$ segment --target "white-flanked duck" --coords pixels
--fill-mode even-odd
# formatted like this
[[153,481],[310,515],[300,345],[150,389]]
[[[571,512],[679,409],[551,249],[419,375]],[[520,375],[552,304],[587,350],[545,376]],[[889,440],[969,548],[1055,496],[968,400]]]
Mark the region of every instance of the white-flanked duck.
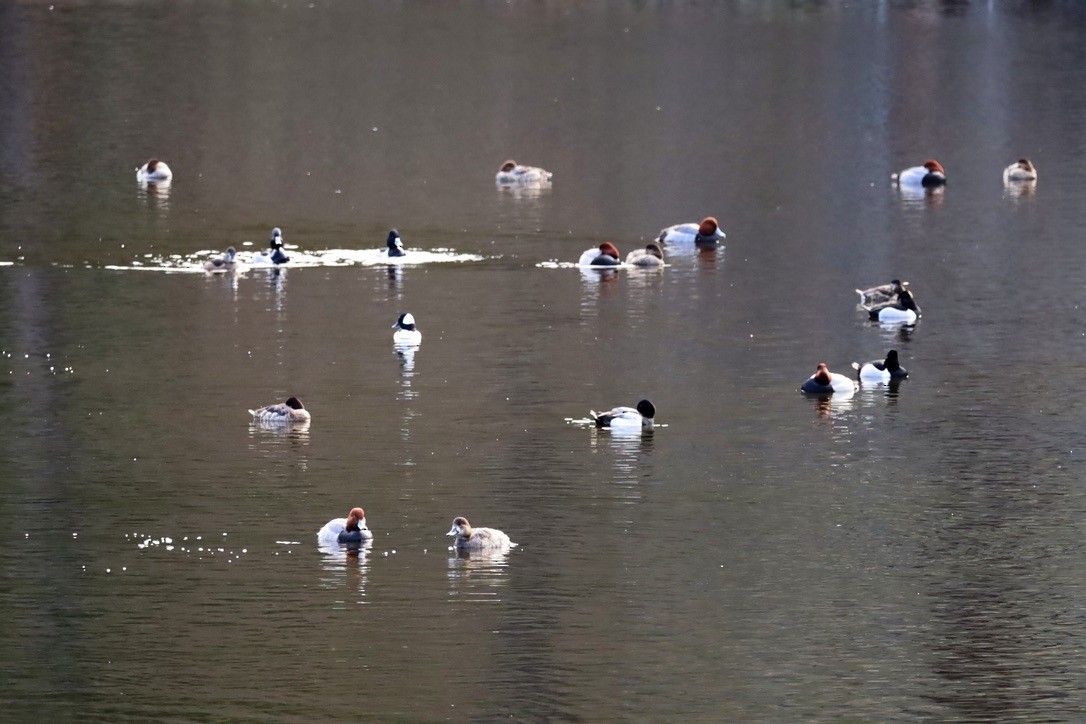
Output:
[[662,249],[657,243],[650,243],[643,249],[634,250],[629,253],[626,259],[626,265],[648,267],[660,267],[664,265],[664,261]]
[[225,254],[221,257],[208,260],[204,264],[204,269],[209,272],[214,273],[219,273],[237,270],[236,251],[232,246],[227,248]]
[[537,184],[549,182],[553,174],[539,167],[525,166],[519,165],[513,160],[506,160],[496,173],[496,183],[500,185],[529,184]]
[[311,420],[311,415],[298,398],[292,396],[283,403],[274,404],[256,409],[248,410],[254,421],[259,421],[265,423],[290,423],[303,422]]
[[897,350],[889,350],[884,360],[875,360],[862,364],[853,361],[852,366],[857,372],[858,379],[862,382],[871,383],[883,383],[906,378],[909,374],[899,363]]
[[392,327],[397,330],[394,333],[394,344],[397,346],[410,345],[417,345],[421,343],[421,332],[416,327],[415,320],[412,314],[407,312],[400,314],[396,322]]
[[590,249],[583,252],[578,261],[578,266],[591,266],[598,267],[617,266],[622,264],[620,254],[616,246],[610,242],[604,242],[597,248]]
[[932,188],[945,185],[947,181],[945,171],[938,161],[929,159],[919,166],[911,167],[891,176],[892,181],[896,182],[901,188]]
[[279,227],[273,228],[268,250],[259,252],[253,258],[252,263],[260,265],[278,265],[288,263],[289,257],[283,250],[284,243],[282,233]]
[[854,290],[860,295],[860,305],[867,308],[895,301],[900,293],[908,286],[908,282],[904,282],[894,278],[890,283],[876,286],[865,289],[858,289]]
[[893,301],[864,307],[869,314],[870,319],[882,322],[900,322],[910,324],[916,321],[921,315],[921,311],[910,290],[903,289]]
[[701,246],[711,246],[723,241],[727,236],[720,228],[717,219],[713,217],[706,217],[699,223],[687,223],[671,226],[662,230],[656,239],[659,243],[682,244],[692,243]]
[[389,233],[386,242],[387,253],[388,257],[403,257],[406,253],[400,235],[396,229],[392,229]]
[[459,516],[453,519],[451,530],[445,535],[454,537],[454,545],[457,550],[466,551],[505,551],[517,545],[510,540],[509,536],[500,530],[485,527],[473,528],[465,517]]
[[633,408],[624,406],[616,407],[608,411],[598,413],[590,409],[590,417],[599,428],[606,428],[616,431],[640,431],[653,429],[656,409],[648,399],[643,399]]
[[1031,161],[1023,158],[1005,168],[1003,172],[1003,179],[1004,183],[1037,181],[1038,177],[1037,171]]
[[373,534],[367,526],[364,509],[358,507],[353,507],[346,518],[333,519],[323,526],[317,534],[319,543],[328,544],[338,543],[343,544],[360,543],[373,539]]
[[166,163],[155,158],[151,158],[142,166],[136,169],[137,182],[165,182],[172,180],[172,172],[170,168]]
[[826,363],[819,363],[815,373],[801,385],[801,392],[808,394],[827,394],[854,393],[856,389],[856,382],[846,375],[830,372]]

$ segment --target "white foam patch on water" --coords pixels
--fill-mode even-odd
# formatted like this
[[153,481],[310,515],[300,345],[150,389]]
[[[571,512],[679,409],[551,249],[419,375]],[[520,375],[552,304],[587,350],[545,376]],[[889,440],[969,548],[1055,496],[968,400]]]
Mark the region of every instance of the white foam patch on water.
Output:
[[[309,267],[382,266],[411,266],[438,263],[462,263],[483,261],[486,257],[480,255],[458,253],[451,249],[438,248],[427,251],[411,250],[403,257],[388,257],[385,249],[333,249],[305,252],[287,245],[290,261],[283,265],[276,265],[263,261],[262,252],[238,251],[236,255],[237,264],[232,271],[235,275],[252,271]],[[189,255],[178,255],[158,256],[147,254],[128,265],[105,265],[107,270],[207,273],[203,266],[206,261],[222,257],[223,250],[202,250]]]

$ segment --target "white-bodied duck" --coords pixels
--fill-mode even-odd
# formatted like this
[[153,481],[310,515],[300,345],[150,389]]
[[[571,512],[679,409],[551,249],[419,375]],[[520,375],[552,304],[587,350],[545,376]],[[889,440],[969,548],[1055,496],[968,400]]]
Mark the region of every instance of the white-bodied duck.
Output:
[[258,265],[280,265],[289,262],[289,257],[283,250],[284,243],[282,233],[279,227],[273,228],[268,250],[259,252],[253,258],[252,263]]
[[412,314],[407,312],[400,314],[396,322],[392,327],[397,330],[394,333],[394,344],[398,346],[407,345],[416,345],[421,343],[421,331],[416,328],[415,320]]
[[291,396],[285,402],[248,410],[254,421],[266,423],[292,423],[303,422],[311,420],[311,415],[298,398]]
[[172,172],[169,166],[164,162],[156,158],[151,158],[142,166],[136,169],[136,177],[138,182],[166,182],[172,180]]
[[914,323],[921,315],[921,311],[912,294],[907,288],[899,292],[894,300],[879,304],[862,306],[869,314],[870,319],[882,322],[899,322],[909,324]]
[[822,395],[842,393],[853,393],[856,389],[856,383],[848,376],[831,372],[825,363],[819,363],[815,373],[801,385],[801,391],[806,394],[817,394]]
[[500,185],[531,184],[537,184],[549,182],[553,174],[539,167],[523,166],[510,159],[504,162],[496,174],[496,183]]
[[857,372],[858,379],[862,382],[869,383],[883,383],[906,378],[909,374],[899,363],[897,350],[889,350],[884,360],[875,360],[862,364],[853,361],[852,366]]
[[346,518],[333,519],[323,526],[317,534],[319,543],[327,544],[338,543],[343,544],[360,543],[373,539],[373,534],[368,527],[365,516],[365,511],[360,507],[353,507]]
[[1016,182],[1025,182],[1036,181],[1038,178],[1037,170],[1030,160],[1023,158],[1005,168],[1003,172],[1003,180],[1005,184]]
[[938,161],[930,159],[919,166],[911,167],[891,176],[892,181],[902,188],[933,188],[945,185],[947,181],[945,171]]
[[620,406],[604,412],[590,411],[589,416],[599,428],[606,428],[616,431],[637,431],[653,429],[656,409],[649,400],[644,399],[639,401],[635,407]]
[[603,242],[599,247],[587,250],[583,252],[578,261],[578,266],[587,266],[600,267],[617,266],[622,264],[620,254],[616,246],[610,242]]
[[682,244],[688,244],[692,243],[699,246],[709,246],[717,244],[725,239],[726,235],[720,228],[717,219],[713,217],[706,217],[699,223],[687,223],[671,226],[661,230],[656,239],[657,243]]

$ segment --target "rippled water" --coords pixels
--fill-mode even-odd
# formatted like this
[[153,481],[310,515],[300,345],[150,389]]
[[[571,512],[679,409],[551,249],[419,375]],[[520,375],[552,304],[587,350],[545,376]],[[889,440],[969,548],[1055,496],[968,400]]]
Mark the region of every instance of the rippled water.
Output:
[[[1086,330],[1083,226],[1086,13],[1075,3],[916,2],[548,3],[3,3],[0,12],[0,401],[9,412],[0,482],[0,706],[14,719],[333,719],[1078,720],[1086,707],[1086,584],[1081,395]],[[570,267],[583,250],[611,240],[626,254],[665,225],[717,216],[729,238],[715,253],[667,248],[668,267],[597,272]],[[821,360],[839,372],[895,347],[912,376],[897,388],[864,388],[848,399],[805,399],[796,389]],[[925,313],[913,328],[867,322],[852,289],[907,278]],[[273,225],[283,227],[294,268],[182,274],[231,245],[248,254],[263,248]],[[576,423],[588,412],[644,398],[654,400],[661,425],[651,434],[618,437]],[[520,545],[506,556],[455,557],[444,535],[454,515],[503,529]],[[315,531],[360,504],[377,538],[358,553],[317,548]],[[944,193],[909,196],[890,188],[889,174],[935,156],[951,179]],[[246,409],[298,395],[314,415],[308,428],[250,426]],[[551,188],[500,189],[492,174],[508,156],[555,172]],[[1001,168],[1023,155],[1039,166],[1040,182],[1018,194],[1001,186]],[[169,188],[138,186],[133,170],[154,154],[175,171]],[[379,253],[392,226],[424,263],[386,265]],[[410,310],[424,335],[418,348],[394,348],[390,324]]]

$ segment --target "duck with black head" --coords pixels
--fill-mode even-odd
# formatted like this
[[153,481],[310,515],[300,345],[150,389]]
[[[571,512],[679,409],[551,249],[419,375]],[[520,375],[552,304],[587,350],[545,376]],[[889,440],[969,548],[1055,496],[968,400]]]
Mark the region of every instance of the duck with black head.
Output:
[[898,295],[908,286],[909,282],[904,282],[898,279],[893,279],[890,283],[871,287],[866,289],[855,289],[856,293],[860,295],[860,305],[866,308],[876,305],[888,303],[896,300]]
[[616,407],[604,412],[590,411],[589,415],[598,428],[605,428],[615,431],[627,431],[636,432],[652,430],[654,426],[654,419],[656,410],[652,402],[646,399],[641,399],[634,408],[624,406]]
[[853,361],[852,366],[857,372],[858,379],[864,383],[880,384],[908,377],[908,373],[900,364],[897,350],[888,350],[886,357],[881,360],[875,360],[862,364]]
[[911,324],[916,322],[921,315],[921,310],[917,304],[911,291],[907,289],[902,289],[893,301],[872,305],[861,305],[868,313],[870,319],[882,322],[887,322]]
[[279,227],[275,227],[272,231],[267,251],[258,252],[252,259],[253,265],[281,265],[289,262],[289,257],[284,251],[284,242],[282,232]]
[[265,423],[282,423],[286,424],[311,421],[311,415],[298,398],[291,396],[285,402],[248,410],[253,420]]
[[610,242],[603,242],[599,247],[587,250],[583,252],[578,261],[578,266],[604,267],[617,266],[622,264],[620,254],[616,246]]
[[411,313],[406,312],[399,315],[397,320],[392,327],[396,330],[393,337],[395,346],[412,345],[417,345],[421,343],[421,331],[417,329],[415,319]]
[[325,544],[334,543],[345,544],[360,543],[373,539],[373,534],[367,526],[365,511],[360,507],[354,507],[349,512],[348,517],[332,519],[317,532],[318,542]]
[[396,229],[391,229],[387,237],[386,242],[387,257],[393,258],[406,256],[406,253],[400,235]]

